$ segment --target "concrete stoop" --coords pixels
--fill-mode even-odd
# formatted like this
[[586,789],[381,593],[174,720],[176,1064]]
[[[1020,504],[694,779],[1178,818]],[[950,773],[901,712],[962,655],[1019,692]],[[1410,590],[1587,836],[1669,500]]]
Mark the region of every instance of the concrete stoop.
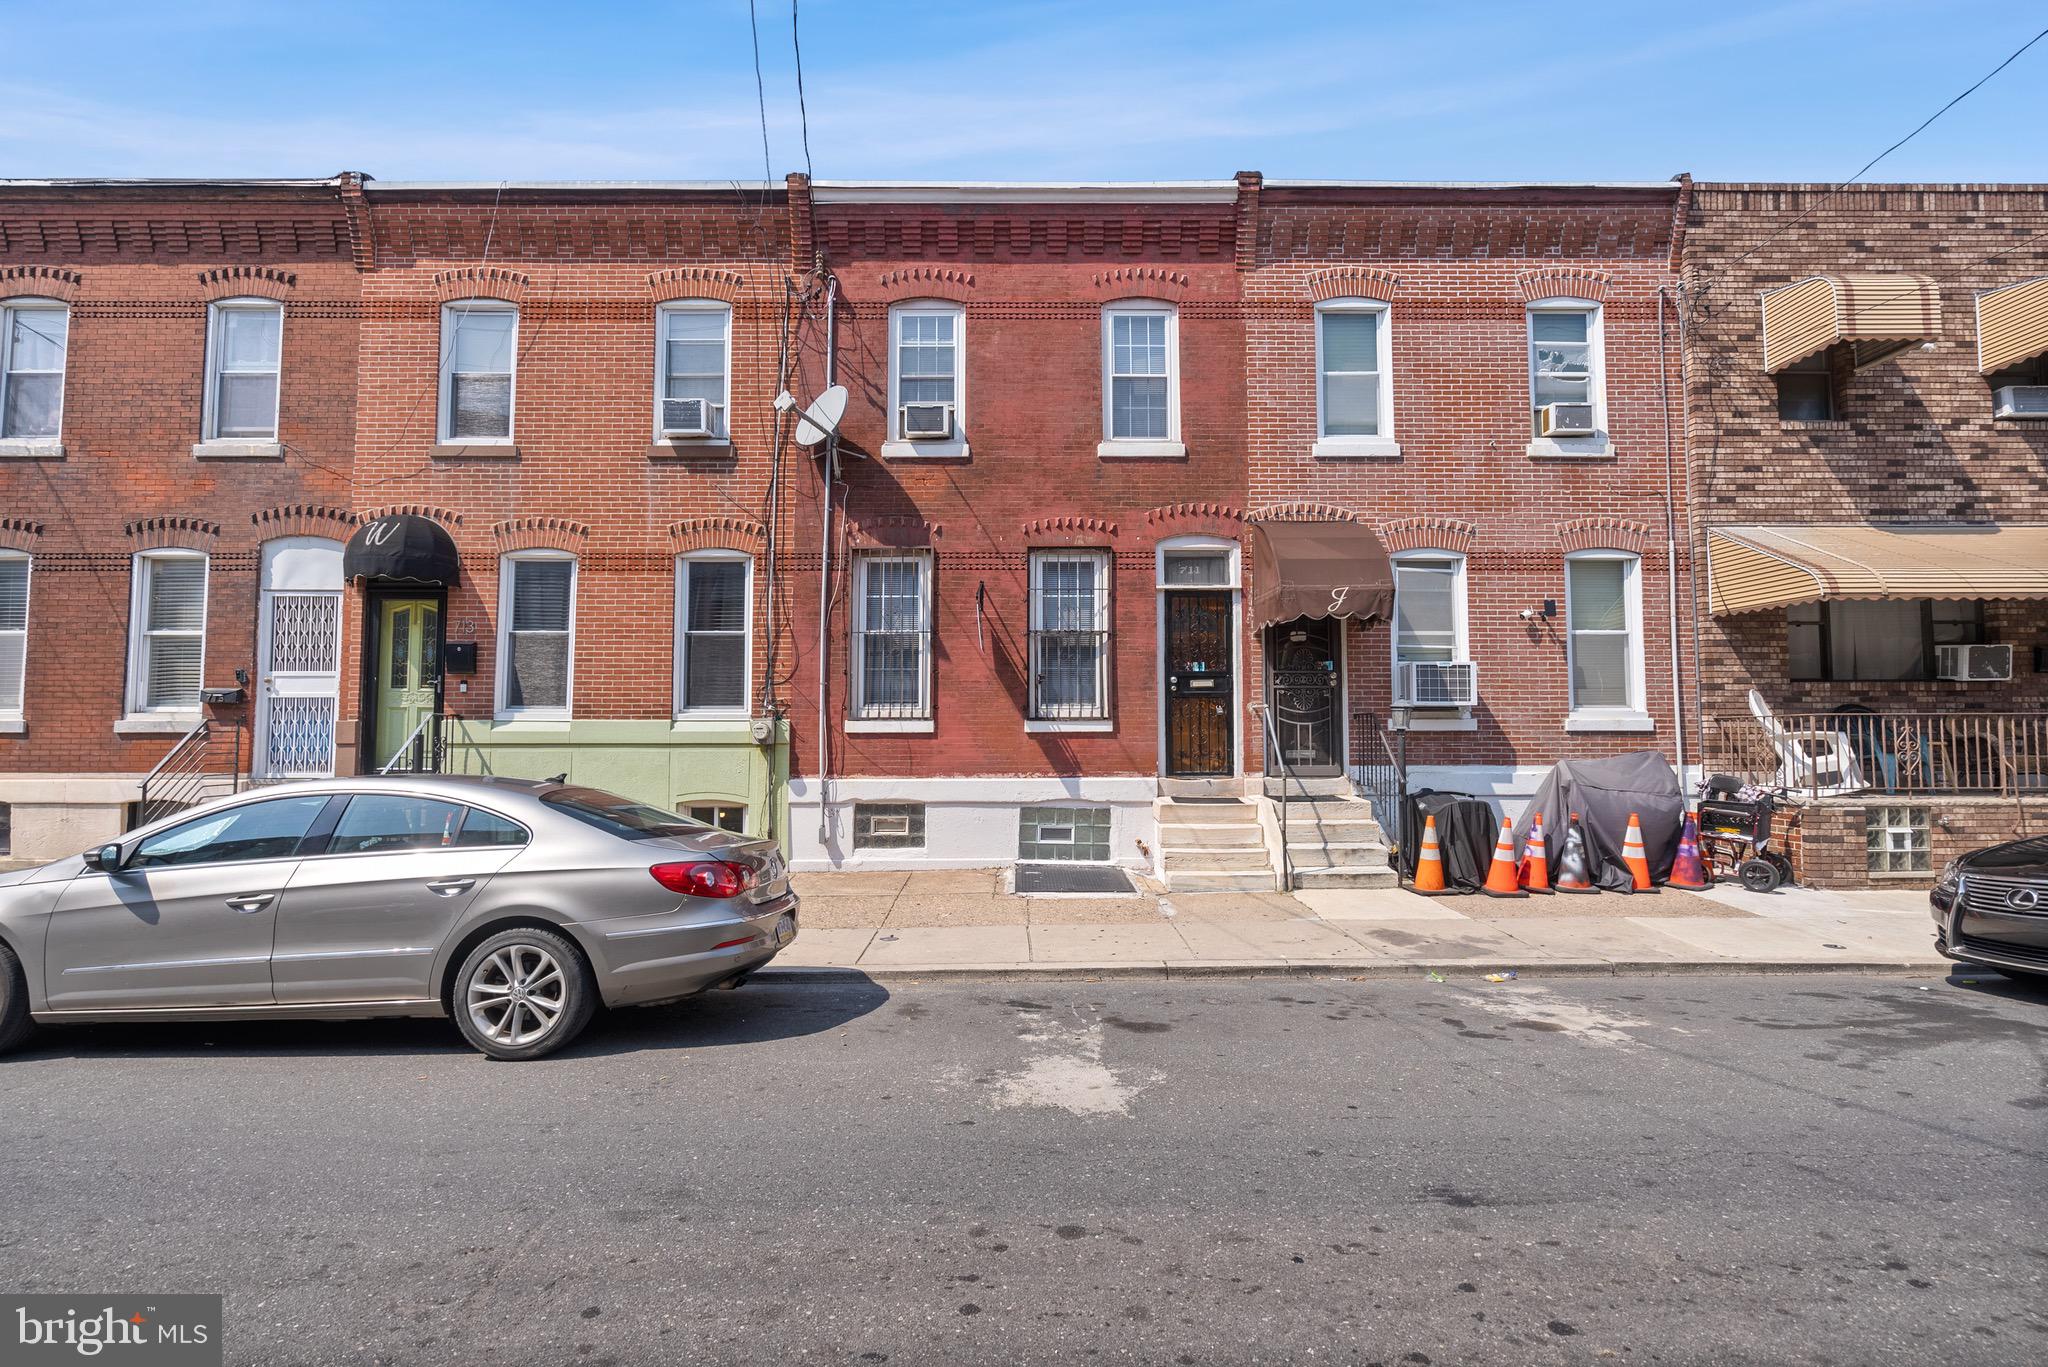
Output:
[[1163,798],[1156,804],[1162,871],[1168,892],[1271,891],[1274,886],[1274,877],[1255,807],[1240,800],[1192,800]]
[[[1297,888],[1365,888],[1398,886],[1398,876],[1390,864],[1390,852],[1369,803],[1350,795],[1348,790],[1340,794],[1315,794],[1298,797],[1291,791],[1285,808],[1287,850]],[[1281,816],[1279,804],[1275,802],[1275,820]]]

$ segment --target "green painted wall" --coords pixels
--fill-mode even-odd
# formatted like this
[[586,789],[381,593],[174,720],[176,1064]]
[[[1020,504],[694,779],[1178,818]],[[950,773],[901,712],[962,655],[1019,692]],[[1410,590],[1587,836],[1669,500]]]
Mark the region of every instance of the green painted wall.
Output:
[[674,723],[664,720],[581,720],[565,722],[520,722],[454,721],[448,730],[446,765],[448,772],[540,779],[567,772],[571,782],[611,791],[673,810],[696,804],[745,804],[748,834],[765,834],[773,792],[773,832],[787,853],[789,734],[787,722],[779,722],[773,746],[755,744],[746,718],[729,721]]

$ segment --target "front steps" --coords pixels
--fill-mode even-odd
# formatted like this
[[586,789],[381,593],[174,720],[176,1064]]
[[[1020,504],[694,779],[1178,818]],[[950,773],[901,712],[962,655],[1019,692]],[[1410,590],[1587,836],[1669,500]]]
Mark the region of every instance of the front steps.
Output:
[[1256,809],[1242,800],[1180,797],[1163,800],[1156,806],[1164,879],[1170,892],[1272,891],[1276,882]]
[[[1351,795],[1347,782],[1342,793],[1299,795],[1290,789],[1285,807],[1287,849],[1297,889],[1397,887],[1399,877],[1389,862],[1390,852],[1369,803]],[[1273,804],[1276,823],[1284,811],[1277,800]]]

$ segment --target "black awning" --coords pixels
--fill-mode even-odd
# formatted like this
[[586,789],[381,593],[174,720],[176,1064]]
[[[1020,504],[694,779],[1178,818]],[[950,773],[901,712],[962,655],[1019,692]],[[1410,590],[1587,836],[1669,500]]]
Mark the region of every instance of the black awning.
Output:
[[432,519],[410,514],[395,514],[377,519],[358,528],[344,548],[344,579],[430,587],[453,586],[459,582],[459,566],[456,548],[448,531]]

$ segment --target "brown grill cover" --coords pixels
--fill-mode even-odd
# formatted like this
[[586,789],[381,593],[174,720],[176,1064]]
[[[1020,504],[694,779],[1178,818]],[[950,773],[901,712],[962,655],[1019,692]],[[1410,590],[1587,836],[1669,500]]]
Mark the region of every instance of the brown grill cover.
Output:
[[1252,523],[1253,575],[1252,607],[1257,628],[1302,617],[1334,617],[1364,620],[1390,618],[1394,592],[1392,567],[1387,553],[1373,529],[1361,523],[1327,520]]

